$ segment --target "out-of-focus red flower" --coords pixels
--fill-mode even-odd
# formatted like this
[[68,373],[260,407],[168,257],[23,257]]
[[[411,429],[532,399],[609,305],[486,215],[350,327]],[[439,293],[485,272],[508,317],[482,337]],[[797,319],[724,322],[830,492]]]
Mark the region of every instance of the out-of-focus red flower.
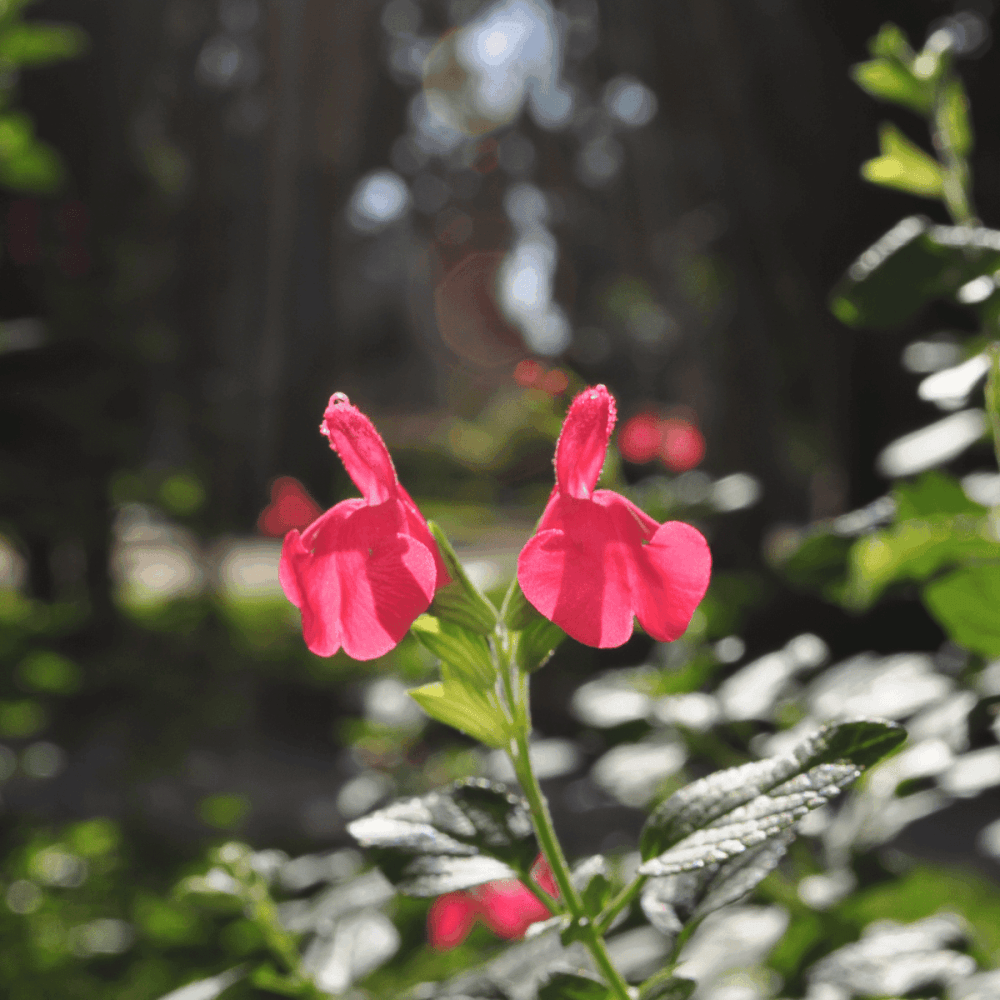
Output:
[[514,369],[514,381],[523,388],[534,388],[539,389],[554,397],[562,394],[569,386],[569,376],[559,368],[548,370],[539,361],[532,359],[524,359],[517,364]]
[[551,396],[557,396],[562,394],[568,388],[569,382],[567,374],[563,371],[559,369],[553,369],[545,374],[540,383],[540,388]]
[[[451,893],[438,897],[432,905],[428,915],[428,941],[437,950],[449,950],[462,943],[478,918],[502,939],[521,938],[530,925],[549,916],[549,911],[523,883],[513,879],[491,881],[470,891]],[[531,878],[553,897],[558,897],[558,889],[547,861],[540,853],[531,869]]]
[[470,933],[479,914],[479,902],[464,892],[454,892],[438,897],[433,903],[428,914],[428,939],[431,946],[437,950],[444,951],[457,947]]
[[661,444],[659,455],[663,463],[672,471],[681,472],[695,468],[705,456],[705,440],[697,426],[686,420],[679,418],[668,418],[661,423]]
[[531,359],[524,359],[517,364],[514,369],[514,381],[523,388],[533,387],[544,374],[544,368],[538,361]]
[[653,460],[660,453],[661,443],[660,419],[653,413],[644,413],[633,416],[625,422],[619,433],[618,444],[623,456],[627,461],[637,464],[643,464]]
[[481,917],[484,923],[500,937],[508,940],[522,937],[530,925],[546,918],[550,915],[548,910],[522,882],[512,879],[487,883],[478,889]]
[[342,392],[331,396],[321,428],[364,498],[345,500],[320,516],[301,533],[293,528],[285,537],[278,573],[286,597],[302,611],[303,633],[308,648],[319,656],[331,656],[342,647],[353,659],[366,660],[381,656],[397,645],[415,619],[427,609],[436,589],[449,582],[447,571],[424,518],[398,480],[388,450],[369,419],[353,406]]
[[271,502],[261,513],[257,522],[258,531],[270,537],[283,537],[290,529],[301,529],[307,527],[322,513],[322,509],[308,493],[300,482],[293,477],[286,476],[275,479],[271,487]]
[[621,645],[631,637],[634,615],[649,635],[660,641],[671,641],[683,634],[710,581],[711,556],[706,540],[694,527],[682,522],[658,523],[624,497],[612,491],[595,489],[616,417],[614,401],[603,384],[580,392],[569,408],[555,452],[556,484],[535,533],[518,556],[518,579],[525,596],[538,611],[581,643],[602,648]]

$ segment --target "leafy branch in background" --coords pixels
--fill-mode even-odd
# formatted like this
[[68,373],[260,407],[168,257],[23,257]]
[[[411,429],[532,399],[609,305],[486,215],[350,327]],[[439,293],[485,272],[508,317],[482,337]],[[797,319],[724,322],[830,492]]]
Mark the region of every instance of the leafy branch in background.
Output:
[[[1000,461],[1000,231],[981,226],[974,208],[969,160],[974,145],[969,104],[961,78],[954,71],[959,36],[947,27],[932,32],[921,52],[915,52],[898,26],[886,24],[870,44],[872,59],[852,68],[854,82],[878,100],[904,108],[926,119],[934,155],[920,148],[891,123],[879,126],[880,155],[862,164],[861,175],[870,182],[941,202],[953,225],[939,225],[920,215],[904,218],[860,256],[834,290],[830,308],[840,320],[851,327],[896,328],[912,320],[924,306],[940,300],[976,311],[981,333],[967,338],[957,363],[928,375],[917,389],[920,397],[954,413],[887,446],[879,458],[880,472],[897,480],[890,505],[851,514],[815,531],[784,565],[792,578],[819,584],[827,595],[856,611],[867,609],[890,585],[917,583],[928,610],[958,645],[983,656],[1000,656],[1000,545],[996,528],[1000,491],[969,490],[944,473],[927,471],[956,457],[987,434]],[[967,407],[969,397],[985,376],[984,407]],[[918,471],[926,474],[917,481],[901,481]]]
[[32,0],[0,0],[0,185],[14,191],[35,194],[48,194],[58,191],[65,181],[65,171],[61,157],[55,149],[35,134],[34,123],[27,113],[16,107],[16,89],[19,72],[24,69],[44,66],[79,56],[87,48],[87,36],[75,25],[24,21],[21,13]]

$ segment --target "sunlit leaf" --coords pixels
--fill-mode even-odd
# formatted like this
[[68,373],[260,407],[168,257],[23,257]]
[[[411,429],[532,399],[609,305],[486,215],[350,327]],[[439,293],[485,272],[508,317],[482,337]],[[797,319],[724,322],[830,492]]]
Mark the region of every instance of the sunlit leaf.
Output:
[[428,650],[453,669],[455,673],[471,686],[484,691],[493,689],[497,676],[485,637],[451,621],[443,621],[430,615],[420,615],[411,627],[412,633]]
[[914,924],[900,925],[890,921],[871,927],[860,941],[844,945],[817,962],[808,973],[809,985],[818,993],[826,983],[851,996],[892,996],[911,995],[914,991],[942,982],[954,982],[970,975],[977,969],[973,957],[942,947],[967,937],[963,921],[953,914],[938,914]]
[[436,523],[429,521],[428,525],[438,545],[452,582],[436,591],[430,610],[431,615],[486,636],[492,632],[496,624],[497,614],[494,608],[473,585],[457,557],[447,537]]
[[[640,846],[647,874],[664,875],[727,859],[791,826],[802,815],[839,793],[839,789],[907,737],[904,729],[896,724],[877,720],[858,720],[826,725],[786,754],[714,773],[674,793],[649,818],[642,832]],[[666,851],[674,856],[663,860]]]
[[862,164],[861,176],[870,182],[898,189],[916,195],[938,199],[943,193],[944,178],[942,168],[936,160],[911,141],[896,126],[885,122],[879,129],[881,155]]
[[908,65],[912,62],[916,54],[912,48],[905,32],[892,22],[887,22],[880,27],[878,34],[869,40],[868,47],[871,54],[876,57],[892,57]]
[[871,246],[852,265],[831,294],[831,308],[837,318],[849,326],[882,328],[897,326],[906,322],[924,305],[936,299],[954,299],[959,289],[977,277],[993,274],[1000,265],[1000,232],[982,227],[958,226],[935,226],[923,217],[912,216],[904,219]]
[[16,22],[0,32],[0,59],[15,66],[38,66],[75,57],[87,49],[88,41],[86,33],[76,25],[33,22]]
[[469,779],[444,790],[432,792],[420,798],[402,800],[348,824],[348,832],[365,848],[375,849],[379,865],[403,893],[421,896],[436,895],[500,878],[526,877],[538,853],[537,845],[525,803],[502,786],[479,779]]
[[923,589],[923,598],[930,612],[946,631],[953,641],[972,652],[988,657],[1000,657],[1000,544],[995,544],[997,562],[991,564],[971,565],[956,571],[930,583]]
[[447,664],[442,664],[443,681],[428,684],[409,690],[409,694],[429,716],[470,736],[484,744],[498,749],[506,747],[508,741],[506,720],[496,703],[488,694],[474,687],[455,674]]
[[877,99],[898,104],[923,115],[929,114],[933,106],[933,88],[929,82],[916,78],[909,69],[897,60],[889,58],[880,58],[851,66],[850,77],[866,92]]

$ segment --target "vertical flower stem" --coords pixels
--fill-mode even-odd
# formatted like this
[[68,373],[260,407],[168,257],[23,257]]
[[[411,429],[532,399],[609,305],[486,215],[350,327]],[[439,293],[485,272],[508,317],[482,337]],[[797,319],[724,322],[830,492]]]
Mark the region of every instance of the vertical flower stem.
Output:
[[565,906],[581,931],[581,937],[617,1000],[632,1000],[633,996],[628,985],[613,964],[602,934],[589,919],[581,898],[571,879],[568,863],[555,831],[547,802],[531,765],[528,738],[530,723],[527,679],[512,661],[501,665],[500,671],[511,706],[513,717],[524,724],[517,726],[509,751],[513,767],[526,798],[540,847],[551,868]]

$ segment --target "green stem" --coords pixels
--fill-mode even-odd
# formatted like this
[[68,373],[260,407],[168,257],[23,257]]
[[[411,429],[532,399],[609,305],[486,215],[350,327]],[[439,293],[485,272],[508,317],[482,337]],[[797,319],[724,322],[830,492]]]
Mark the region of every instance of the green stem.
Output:
[[595,922],[595,926],[599,933],[604,934],[609,930],[611,925],[620,912],[633,901],[646,882],[648,876],[639,875],[619,892],[616,896],[605,908]]
[[1000,342],[994,340],[989,344],[987,351],[990,363],[985,390],[985,399],[986,409],[990,425],[994,451],[998,466],[1000,469]]
[[548,805],[531,765],[528,740],[529,720],[526,679],[518,672],[517,694],[521,697],[515,698],[515,684],[510,675],[515,669],[510,664],[502,671],[509,698],[520,703],[520,711],[514,715],[523,719],[526,724],[519,728],[510,748],[511,761],[528,803],[533,823],[542,851],[550,866],[564,904],[583,932],[583,940],[617,1000],[632,1000],[629,987],[613,964],[601,932],[589,921],[581,898],[572,882],[568,864],[553,825]]
[[967,159],[955,147],[947,118],[947,109],[945,98],[949,82],[953,79],[950,70],[943,73],[937,85],[932,114],[929,122],[934,145],[938,152],[940,162],[944,168],[943,191],[943,201],[954,222],[960,225],[971,225],[977,222],[975,208],[972,201],[971,184],[971,174]]

